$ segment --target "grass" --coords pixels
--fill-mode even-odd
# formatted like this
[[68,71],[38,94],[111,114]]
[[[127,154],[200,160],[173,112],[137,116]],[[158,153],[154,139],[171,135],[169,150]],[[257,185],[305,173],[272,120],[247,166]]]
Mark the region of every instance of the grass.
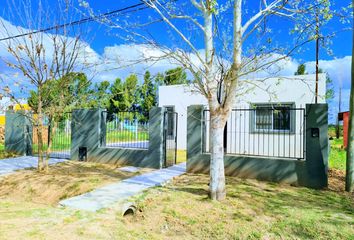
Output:
[[195,239],[354,239],[354,221],[353,196],[341,192],[313,190],[251,180],[245,180],[227,177],[227,199],[222,202],[214,202],[207,199],[208,175],[184,175],[177,178],[165,187],[153,188],[134,198],[138,207],[137,216],[126,218],[120,217],[120,205],[113,205],[110,209],[102,210],[96,213],[59,208],[46,204],[39,204],[29,200],[14,199],[8,196],[0,195],[1,212],[0,217],[0,238],[29,239]]
[[134,132],[126,130],[122,131],[108,131],[106,135],[106,139],[107,143],[125,142],[130,141],[148,141],[149,137],[149,136],[148,132],[138,132],[136,135],[135,132]]
[[343,139],[342,137],[338,139],[334,138],[332,139],[334,140],[330,140],[330,148],[329,163],[329,167],[333,169],[342,170],[340,171],[345,171],[346,167],[346,152],[344,148],[343,147]]

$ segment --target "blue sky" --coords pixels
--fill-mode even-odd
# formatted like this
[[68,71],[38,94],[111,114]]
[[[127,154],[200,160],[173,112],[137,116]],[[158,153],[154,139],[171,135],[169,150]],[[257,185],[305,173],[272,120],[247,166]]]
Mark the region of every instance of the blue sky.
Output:
[[[320,67],[327,71],[333,80],[335,91],[338,92],[338,86],[342,85],[344,89],[343,92],[344,99],[343,108],[348,108],[347,99],[349,92],[350,82],[349,73],[350,69],[348,69],[350,59],[346,56],[351,56],[351,44],[353,40],[351,31],[341,31],[332,39],[333,43],[330,47],[333,51],[333,55],[328,55],[323,49],[320,54]],[[96,23],[91,23],[86,26],[87,32],[86,38],[92,49],[101,56],[110,52],[106,51],[111,49],[110,54],[114,51],[113,46],[127,43],[115,36],[122,33]],[[272,30],[272,37],[281,45],[285,45],[291,42],[292,38],[289,34],[290,29],[293,27],[293,23],[278,17],[272,17],[268,23]],[[139,3],[139,0],[103,0],[99,1],[95,0],[87,0],[87,1],[96,14],[119,9]],[[315,43],[306,45],[305,50],[293,57],[294,65],[301,63],[307,63],[309,73],[314,72],[315,48]],[[149,26],[149,32],[163,44],[167,45],[171,44],[171,36],[166,33],[168,27],[163,23],[157,23]],[[0,17],[11,21],[11,24],[27,27],[15,18],[9,19],[7,14],[9,7],[6,1],[0,1]],[[259,1],[244,1],[244,19],[246,19],[258,9]],[[338,21],[338,19],[334,19],[322,29],[324,33],[332,32],[343,28],[343,24]],[[150,16],[153,16],[152,10],[147,9],[130,15],[130,19],[146,19]],[[339,1],[332,1],[332,8],[338,10],[349,4],[352,0],[343,0]],[[203,41],[202,36],[194,33],[190,33],[195,35],[195,43],[199,49],[203,49]],[[125,77],[123,76],[114,76],[111,74],[122,74],[122,72],[116,72],[109,74],[102,73],[102,79],[116,77]],[[232,13],[228,11],[223,14],[226,22],[232,20]],[[46,0],[48,6],[55,6],[58,0]],[[38,1],[32,0],[32,9],[35,13],[37,7]],[[74,0],[75,6],[80,10],[86,12],[85,8],[79,7],[79,0]],[[290,74],[295,70],[292,67],[285,72]],[[82,18],[79,14],[73,16],[74,20]],[[330,107],[335,108],[337,99],[334,100]],[[177,23],[177,27],[186,28],[182,23]],[[254,43],[254,39],[250,39],[246,46]],[[156,69],[163,71],[166,64]],[[178,0],[182,4],[189,0]],[[132,72],[138,68],[129,70]],[[222,3],[225,1],[218,1]]]
[[[112,30],[96,23],[89,24],[90,44],[93,49],[101,55],[104,51],[104,47],[122,43],[118,38],[113,35],[118,32],[112,32]],[[333,39],[333,44],[331,45],[334,55],[332,56],[327,55],[325,51],[321,51],[321,59],[326,60],[334,58],[334,57],[339,58],[346,56],[351,55],[351,49],[350,45],[352,38],[352,33],[349,31],[345,31],[337,34]],[[137,0],[104,0],[100,1],[94,0],[87,0],[93,10],[97,13],[102,13],[130,6],[140,2]],[[277,41],[284,44],[289,41],[289,37],[288,33],[293,24],[284,18],[274,17],[269,21],[269,25],[273,30]],[[164,28],[164,23],[158,23],[149,27],[149,31],[153,31],[153,34],[167,44],[168,44],[168,38],[164,31],[160,31]],[[244,13],[244,19],[247,19],[258,7],[259,1],[244,1],[244,8],[248,13]],[[325,33],[335,31],[344,27],[337,19],[333,19],[329,24],[325,26],[323,30]],[[314,44],[308,44],[309,50],[297,57],[302,61],[310,61],[314,59]],[[342,7],[347,6],[352,1],[348,0],[343,0],[339,1],[332,1],[332,9],[340,10]],[[7,14],[5,13],[1,14],[1,12],[8,12],[8,6],[7,1],[0,1],[0,8],[4,11],[0,11],[0,16],[7,18]],[[142,18],[150,16],[152,14],[152,10],[146,9],[135,14]],[[85,12],[84,8],[80,7],[78,0],[73,1],[77,8]],[[46,0],[48,5],[56,5],[57,0]],[[32,7],[35,12],[38,1],[32,1]],[[11,19],[11,21],[15,25],[24,25]],[[226,14],[231,20],[232,16],[230,10]],[[83,16],[76,15],[75,19],[79,19]],[[202,38],[199,47],[202,48]],[[184,2],[187,0],[180,0],[180,2]],[[222,3],[225,1],[218,1]]]

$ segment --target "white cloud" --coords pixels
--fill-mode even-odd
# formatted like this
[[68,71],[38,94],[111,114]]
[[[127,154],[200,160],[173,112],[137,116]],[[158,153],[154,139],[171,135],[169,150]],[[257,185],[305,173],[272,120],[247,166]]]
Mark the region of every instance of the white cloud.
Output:
[[[94,74],[94,81],[97,82],[104,80],[112,81],[118,77],[125,79],[130,73],[136,73],[140,78],[148,69],[153,75],[162,72],[179,65],[174,61],[167,58],[157,61],[156,59],[164,56],[164,52],[160,49],[150,47],[146,45],[128,44],[111,46],[107,46],[101,56],[94,51],[88,44],[83,42],[84,47],[79,55],[79,61],[83,64],[94,65],[94,68],[86,68],[85,71],[88,75]],[[348,110],[349,96],[350,88],[351,56],[340,58],[320,61],[320,68],[327,72],[332,80],[336,95],[335,99],[331,102],[330,107],[336,111],[338,102],[338,92],[339,86],[342,86],[342,110]],[[273,65],[266,70],[251,74],[247,77],[258,78],[272,76],[287,76],[294,75],[298,67],[299,63],[296,59],[286,58]],[[6,80],[8,84],[16,85],[16,72],[8,67],[0,60],[0,76]],[[7,31],[0,30],[0,38],[28,31],[26,29],[12,25],[11,23],[0,18],[0,20],[6,27]],[[51,56],[53,50],[51,37],[45,37],[44,42],[48,56]],[[6,45],[0,44],[0,58],[10,59],[11,55],[7,52]],[[307,62],[306,64],[308,73],[315,73],[315,62]],[[191,54],[192,61],[199,67],[198,60],[195,54]],[[280,55],[272,54],[269,58],[276,58]],[[203,57],[204,51],[200,50],[199,54]],[[1,25],[0,29],[4,29]],[[146,59],[143,61],[139,60]]]
[[95,77],[96,81],[106,80],[111,81],[118,77],[124,79],[130,74],[134,73],[139,75],[143,75],[145,71],[149,70],[153,75],[159,72],[163,72],[169,69],[176,67],[177,63],[172,60],[168,58],[164,58],[165,55],[163,51],[157,48],[153,48],[146,45],[125,44],[123,45],[118,45],[106,47],[102,56],[102,63],[98,65],[96,70],[99,74]]
[[[10,45],[12,49],[17,49],[18,47],[27,45],[31,43],[29,40],[30,36],[26,36],[3,41],[0,42],[0,84],[9,86],[13,92],[22,97],[27,92],[35,87],[31,82],[24,78],[22,72],[19,70],[8,67],[6,63],[10,62],[15,62],[13,55],[9,53],[8,48]],[[61,36],[61,39],[56,38],[57,44],[61,44],[60,40],[66,39],[67,54],[71,53],[75,43],[79,50],[77,58],[77,63],[76,71],[82,71],[84,68],[89,74],[91,70],[91,66],[101,61],[101,57],[87,43],[83,41],[76,42],[72,37]],[[41,35],[32,35],[33,42],[42,44],[45,51],[45,55],[46,63],[50,66],[53,59],[55,49],[54,48],[54,39],[52,34],[43,34]],[[6,37],[18,35],[30,32],[30,30],[14,25],[0,17],[0,38],[6,38]],[[26,60],[28,55],[22,51],[18,51],[18,55],[22,53],[21,57]],[[62,57],[59,53],[57,57]]]
[[[323,71],[327,73],[332,81],[333,88],[335,92],[334,99],[330,101],[329,105],[330,115],[329,119],[331,123],[335,123],[339,107],[339,94],[340,88],[342,89],[341,100],[341,111],[349,111],[349,101],[351,81],[351,62],[352,56],[346,56],[346,57],[329,60],[323,60],[319,61],[319,66]],[[307,71],[311,73],[315,71],[315,62],[307,62],[306,65]]]
[[[319,63],[319,67],[329,74],[329,75],[335,84],[339,86],[341,85],[344,89],[348,89],[350,88],[351,76],[351,56],[346,56],[346,57],[334,59],[332,60],[320,60]],[[308,72],[313,73],[315,72],[315,63],[316,62],[312,61],[306,63],[306,67]]]
[[[260,57],[257,61],[253,62],[252,65],[257,65],[254,67],[262,69],[258,71],[250,74],[248,74],[247,78],[262,78],[266,77],[283,76],[293,76],[296,71],[299,64],[297,60],[293,59],[290,57],[285,57],[284,59],[284,55],[277,54],[273,53],[275,54],[271,54]],[[271,62],[274,61],[276,62],[265,67],[260,67],[263,65]],[[253,67],[255,66],[250,66]]]

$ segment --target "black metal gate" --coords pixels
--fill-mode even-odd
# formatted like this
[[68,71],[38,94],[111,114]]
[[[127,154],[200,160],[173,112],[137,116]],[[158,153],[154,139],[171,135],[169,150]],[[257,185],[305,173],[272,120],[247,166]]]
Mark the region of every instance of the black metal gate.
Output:
[[174,165],[177,161],[177,135],[178,117],[178,113],[170,111],[166,111],[164,114],[164,131],[163,135],[164,139],[164,167],[169,167]]
[[[43,121],[42,134],[43,149],[44,155],[48,148],[49,144],[49,140],[52,139],[51,151],[50,152],[50,157],[55,158],[59,158],[70,159],[71,151],[71,113],[66,113],[54,121],[49,122],[48,119]],[[37,156],[39,152],[39,139],[37,134],[39,130],[39,127],[34,126],[32,136],[32,155]]]

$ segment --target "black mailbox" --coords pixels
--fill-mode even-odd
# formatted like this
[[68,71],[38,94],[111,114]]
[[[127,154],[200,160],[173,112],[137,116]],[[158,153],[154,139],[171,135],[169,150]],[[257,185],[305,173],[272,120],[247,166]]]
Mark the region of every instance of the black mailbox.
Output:
[[319,138],[319,128],[311,128],[311,134],[312,138]]
[[87,147],[79,147],[79,161],[87,161]]

